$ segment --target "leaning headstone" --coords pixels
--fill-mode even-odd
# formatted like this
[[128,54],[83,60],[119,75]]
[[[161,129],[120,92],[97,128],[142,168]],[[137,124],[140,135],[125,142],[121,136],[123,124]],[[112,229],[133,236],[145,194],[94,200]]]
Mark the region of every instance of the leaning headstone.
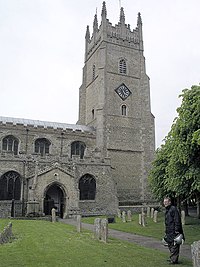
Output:
[[139,214],[139,225],[142,225],[142,214]]
[[94,222],[94,235],[95,239],[100,240],[101,238],[101,219],[100,218],[96,218]]
[[80,234],[82,226],[81,219],[81,215],[77,215],[77,232],[79,232]]
[[193,265],[193,267],[200,267],[200,241],[195,241],[191,246],[191,250]]
[[107,219],[102,219],[101,222],[101,241],[102,241],[106,243],[107,243],[108,237],[108,223]]
[[119,208],[117,211],[118,218],[121,218],[121,212]]
[[132,221],[132,215],[131,210],[128,210],[127,213],[127,221],[130,222]]
[[126,222],[126,212],[124,210],[122,213],[122,222]]
[[142,220],[142,226],[145,227],[146,226],[146,222],[145,213],[143,213],[141,214]]
[[156,209],[154,212],[153,220],[156,224],[157,222],[158,211]]
[[185,211],[183,209],[181,212],[181,219],[182,225],[185,225]]
[[147,217],[150,217],[150,207],[147,207]]
[[151,208],[151,218],[153,218],[154,212],[154,208]]
[[6,229],[8,228],[4,227],[3,234],[3,242],[6,243],[8,242],[8,237]]
[[8,225],[9,233],[12,237],[12,223],[10,221]]
[[12,229],[12,224],[11,222],[6,226],[5,226],[2,232],[1,234],[0,232],[0,244],[1,244],[5,243],[10,242],[13,236]]
[[51,211],[52,215],[52,222],[55,223],[56,221],[56,209],[54,208],[53,207]]

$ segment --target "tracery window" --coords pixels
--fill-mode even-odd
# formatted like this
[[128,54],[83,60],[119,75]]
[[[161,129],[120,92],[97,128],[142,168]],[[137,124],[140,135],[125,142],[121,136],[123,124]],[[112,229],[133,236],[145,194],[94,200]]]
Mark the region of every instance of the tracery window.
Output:
[[19,143],[18,139],[11,135],[7,135],[9,136],[4,137],[2,143],[2,150],[4,151],[13,152],[15,156],[16,155],[18,154],[18,147]]
[[71,158],[73,154],[74,155],[79,155],[82,160],[84,156],[84,153],[86,146],[83,142],[79,141],[74,141],[71,145]]
[[80,196],[80,200],[95,200],[96,190],[96,182],[95,178],[91,175],[90,174],[86,174],[80,178],[79,183]]
[[126,105],[122,105],[121,109],[121,113],[124,117],[125,116],[127,115],[127,109]]
[[0,200],[10,200],[14,199],[16,200],[20,200],[21,188],[21,182],[19,173],[18,173],[14,171],[10,171],[6,173],[0,178]]
[[124,74],[128,73],[127,72],[127,70],[126,61],[124,59],[121,59],[119,62],[119,73]]
[[35,143],[35,153],[38,153],[42,155],[40,156],[44,156],[44,155],[49,153],[50,141],[45,138],[40,138],[36,140]]

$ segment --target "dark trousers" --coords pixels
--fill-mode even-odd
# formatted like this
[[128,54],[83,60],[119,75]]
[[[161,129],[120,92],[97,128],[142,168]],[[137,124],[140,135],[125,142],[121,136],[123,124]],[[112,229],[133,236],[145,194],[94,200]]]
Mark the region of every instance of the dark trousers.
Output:
[[172,243],[168,243],[168,247],[170,252],[170,256],[171,262],[176,263],[178,262],[180,247],[181,246],[173,243],[175,242],[170,242]]

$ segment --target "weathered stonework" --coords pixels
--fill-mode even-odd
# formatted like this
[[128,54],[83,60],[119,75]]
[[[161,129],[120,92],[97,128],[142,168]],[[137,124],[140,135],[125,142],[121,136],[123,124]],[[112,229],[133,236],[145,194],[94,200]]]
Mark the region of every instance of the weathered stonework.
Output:
[[[130,29],[130,25],[125,23],[125,17],[123,8],[121,8],[120,15],[120,20],[118,24],[113,27],[107,18],[106,6],[104,1],[101,16],[101,23],[99,28],[96,15],[91,39],[88,26],[86,33],[85,58],[85,65],[83,69],[83,82],[80,88],[79,99],[79,119],[78,123],[96,127],[96,141],[97,145],[101,150],[103,155],[111,159],[112,170],[112,174],[117,186],[117,194],[121,205],[149,202],[150,196],[147,184],[147,178],[151,163],[153,158],[155,146],[154,141],[154,117],[151,112],[150,101],[150,93],[149,78],[146,73],[145,68],[145,59],[143,53],[142,23],[140,14],[138,14],[137,27],[133,30]],[[123,82],[131,93],[128,97],[124,99],[120,98],[115,91]],[[119,63],[122,58],[126,65],[125,70],[120,73],[120,68]],[[124,104],[126,108],[126,115],[122,114],[122,107]],[[95,74],[93,71],[95,65]]]
[[[147,177],[154,152],[154,118],[151,113],[149,79],[145,71],[145,60],[143,54],[142,21],[139,13],[137,27],[132,32],[129,25],[125,24],[125,18],[123,8],[120,12],[120,22],[113,27],[107,18],[106,6],[103,2],[101,24],[98,28],[97,15],[95,18],[92,37],[90,39],[89,27],[87,27],[85,46],[85,64],[83,70],[83,82],[80,88],[79,99],[79,119],[77,125],[0,117],[0,179],[8,172],[13,171],[19,174],[21,186],[20,198],[12,204],[11,196],[7,202],[0,200],[0,217],[28,215],[28,214],[39,215],[49,214],[56,202],[57,214],[62,217],[82,215],[117,214],[118,204],[127,205],[142,204],[151,200],[147,186]],[[85,175],[89,175],[94,178],[96,187],[95,198],[81,199],[80,195],[79,180]],[[35,152],[35,141],[44,137],[50,144],[48,153],[42,154]],[[6,136],[14,136],[18,141],[18,152],[14,154],[12,148],[5,149],[2,142]],[[72,145],[74,141],[84,143],[85,149],[83,158],[78,154],[72,155]],[[115,90],[123,82],[131,92],[127,99],[122,99]],[[119,73],[119,62],[122,58],[126,64],[125,73]],[[122,106],[126,107],[126,113],[122,115]]]

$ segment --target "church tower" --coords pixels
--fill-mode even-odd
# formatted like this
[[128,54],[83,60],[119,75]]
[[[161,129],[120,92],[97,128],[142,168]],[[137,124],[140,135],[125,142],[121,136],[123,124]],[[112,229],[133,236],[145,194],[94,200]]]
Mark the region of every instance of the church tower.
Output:
[[85,37],[85,62],[83,70],[83,80],[79,94],[79,117],[78,124],[93,126],[96,130],[96,148],[101,151],[102,157],[107,157],[111,159],[112,175],[116,185],[120,205],[132,204],[148,202],[150,197],[148,192],[147,183],[147,177],[153,157],[155,148],[154,134],[154,117],[151,112],[149,78],[146,73],[145,66],[145,59],[143,53],[143,46],[142,23],[140,12],[138,15],[136,28],[131,30],[130,25],[125,23],[125,15],[123,7],[120,11],[119,22],[114,26],[108,21],[105,1],[103,4],[101,18],[101,23],[98,27],[98,22],[97,13],[94,17],[92,36],[88,25]]

